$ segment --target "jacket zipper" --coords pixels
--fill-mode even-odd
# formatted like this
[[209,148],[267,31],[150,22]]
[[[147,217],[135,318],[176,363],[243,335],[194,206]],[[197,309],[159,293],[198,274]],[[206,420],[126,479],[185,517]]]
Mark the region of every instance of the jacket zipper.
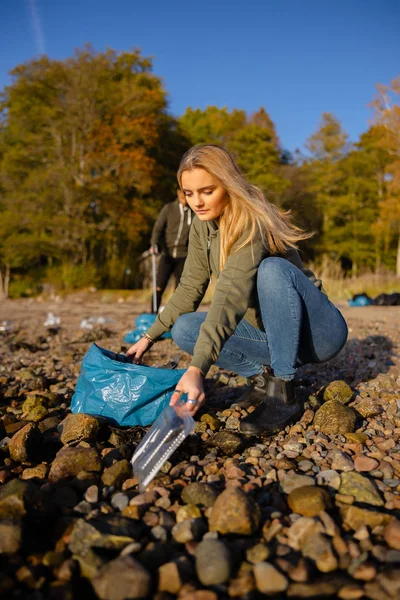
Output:
[[209,237],[207,237],[207,248],[206,255],[208,272],[210,283],[211,281],[211,276],[210,257],[210,253],[211,241]]
[[182,231],[184,220],[184,212],[183,208],[181,204],[179,204],[180,216],[180,222],[177,235],[174,243],[172,255],[173,258],[176,258],[177,252],[177,247]]

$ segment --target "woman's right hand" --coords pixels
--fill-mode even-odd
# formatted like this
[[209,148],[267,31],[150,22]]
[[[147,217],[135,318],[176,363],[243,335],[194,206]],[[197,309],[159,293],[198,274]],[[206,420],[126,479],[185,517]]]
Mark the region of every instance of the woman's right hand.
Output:
[[130,347],[126,353],[126,355],[133,356],[133,363],[140,364],[143,356],[147,351],[153,345],[151,341],[145,337],[142,337],[141,339]]

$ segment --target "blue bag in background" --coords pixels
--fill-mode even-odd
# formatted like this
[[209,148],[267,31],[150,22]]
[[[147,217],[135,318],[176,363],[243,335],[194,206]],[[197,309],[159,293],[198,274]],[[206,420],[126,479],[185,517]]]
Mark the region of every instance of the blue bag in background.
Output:
[[146,426],[152,423],[168,405],[174,389],[185,370],[172,370],[132,364],[129,357],[106,350],[93,343],[83,358],[80,373],[71,403],[71,413],[83,413],[105,417],[114,425],[125,426]]
[[[133,344],[139,340],[143,333],[145,333],[155,321],[158,315],[151,313],[143,313],[137,317],[135,321],[135,329],[134,329],[127,333],[123,339],[124,342]],[[160,339],[167,339],[171,338],[170,332],[166,332],[166,333],[162,335]]]
[[357,294],[353,295],[352,299],[349,299],[348,302],[350,307],[365,306],[372,304],[372,299],[365,293],[360,293],[362,294]]

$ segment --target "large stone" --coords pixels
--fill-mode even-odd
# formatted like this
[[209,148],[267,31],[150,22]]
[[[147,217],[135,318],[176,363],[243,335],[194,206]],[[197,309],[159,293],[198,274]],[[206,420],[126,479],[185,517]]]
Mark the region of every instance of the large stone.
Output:
[[266,595],[274,595],[285,591],[288,586],[288,579],[281,572],[277,570],[275,566],[268,562],[259,562],[253,567],[256,586],[259,592]]
[[354,464],[351,458],[345,453],[336,449],[329,453],[329,455],[332,460],[331,465],[331,469],[335,471],[341,471],[346,472],[354,470]]
[[120,551],[132,542],[143,532],[144,526],[141,522],[120,517],[115,521],[111,518],[95,519],[87,521],[83,519],[79,519],[75,522],[71,532],[71,537],[69,547],[71,551],[74,555],[85,556],[90,548],[101,548],[110,551]]
[[218,496],[217,490],[209,484],[201,482],[195,482],[191,483],[184,488],[182,492],[182,498],[185,503],[188,504],[202,505],[206,507],[210,507],[213,506]]
[[370,398],[364,398],[355,403],[353,407],[361,416],[365,418],[369,418],[378,415],[382,410],[380,406],[374,399]]
[[346,404],[350,402],[354,393],[348,384],[341,380],[337,380],[332,382],[325,388],[323,396],[324,402],[333,400],[338,402],[342,404]]
[[31,483],[26,482],[16,479],[14,479],[7,483],[0,486],[0,518],[19,519],[23,517],[27,512],[29,507],[33,505],[37,499],[38,493],[38,488]]
[[185,582],[193,577],[193,569],[192,564],[187,557],[183,556],[174,561],[166,563],[160,566],[158,570],[158,590],[161,592],[166,592],[170,594],[177,594],[180,590]]
[[200,539],[205,532],[206,528],[205,524],[203,520],[198,518],[193,519],[186,519],[174,525],[171,532],[173,537],[176,542],[184,544],[190,541]]
[[243,444],[242,439],[237,435],[231,432],[227,431],[222,431],[215,434],[210,438],[208,442],[208,446],[213,447],[218,447],[226,456],[231,456],[240,451]]
[[43,396],[37,395],[29,395],[25,401],[22,406],[22,418],[28,421],[38,422],[44,419],[48,415],[48,411],[47,407],[48,403],[48,399]]
[[29,423],[14,434],[9,444],[9,451],[11,459],[17,462],[24,463],[33,461],[37,457],[40,450],[42,438],[39,429],[35,423]]
[[362,508],[352,505],[343,505],[339,508],[343,523],[346,527],[356,531],[362,527],[367,526],[373,530],[375,527],[389,524],[393,517],[389,514]]
[[384,538],[387,544],[392,548],[396,550],[400,550],[400,521],[396,519],[393,519],[386,528],[384,534]]
[[350,408],[334,400],[329,400],[322,405],[317,411],[314,418],[313,425],[315,429],[328,434],[343,434],[355,431],[356,413]]
[[12,554],[18,552],[20,548],[22,535],[21,528],[21,521],[0,520],[0,554]]
[[97,437],[101,424],[98,419],[92,416],[81,413],[76,414],[70,414],[59,424],[58,428],[61,435],[61,440],[64,445],[72,445],[80,442],[81,441],[95,441]]
[[322,572],[327,572],[334,571],[338,568],[338,563],[331,544],[330,539],[323,534],[318,532],[317,532],[306,539],[301,549],[303,556],[310,558],[315,561],[317,568]]
[[221,424],[220,420],[216,417],[206,413],[201,416],[200,421],[201,422],[206,424],[208,429],[211,429],[211,431],[215,431],[219,429]]
[[92,580],[93,587],[98,597],[102,600],[132,600],[144,598],[150,595],[151,589],[151,574],[136,560],[131,555],[127,556],[121,556],[107,563]]
[[29,468],[24,469],[21,475],[21,479],[25,480],[34,479],[42,480],[46,479],[49,469],[48,464],[42,463],[35,467]]
[[196,568],[197,576],[201,583],[206,586],[223,584],[229,579],[231,567],[230,553],[224,543],[215,539],[206,539],[199,544],[196,550]]
[[288,541],[288,545],[295,550],[301,549],[304,545],[307,539],[317,533],[324,533],[324,528],[321,522],[309,517],[299,517],[290,527],[287,533]]
[[245,535],[252,535],[257,529],[259,525],[260,513],[258,505],[239,488],[231,487],[223,491],[218,497],[212,509],[211,515],[209,519],[209,525],[210,531],[217,531],[223,534],[231,533]]
[[329,487],[335,490],[339,489],[341,483],[340,474],[333,470],[322,470],[317,475],[317,484],[320,485]]
[[294,473],[288,473],[282,478],[280,482],[280,486],[285,494],[290,494],[294,489],[306,486],[311,486],[315,485],[315,481],[312,477],[305,475],[299,475],[293,472]]
[[108,468],[105,469],[102,476],[102,480],[103,484],[109,486],[120,487],[124,481],[132,475],[132,469],[129,462],[125,459],[117,462]]
[[384,503],[377,490],[373,482],[366,477],[356,472],[341,473],[341,484],[339,489],[339,493],[345,495],[354,496],[357,503],[365,503],[377,506],[382,506]]
[[326,490],[320,487],[312,486],[304,486],[293,490],[288,497],[288,504],[292,511],[307,517],[313,517],[317,515],[322,511],[328,510],[331,506],[330,496]]
[[54,482],[66,478],[75,476],[84,471],[88,472],[92,471],[97,472],[101,471],[102,466],[100,458],[97,450],[93,448],[75,447],[63,447],[57,454],[52,464],[49,475],[49,481]]

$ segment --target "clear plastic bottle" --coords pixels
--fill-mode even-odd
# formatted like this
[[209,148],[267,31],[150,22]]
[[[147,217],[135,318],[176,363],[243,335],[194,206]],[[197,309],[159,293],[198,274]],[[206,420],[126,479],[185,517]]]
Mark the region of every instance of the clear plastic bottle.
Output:
[[189,434],[194,430],[195,422],[188,412],[184,402],[181,402],[174,406],[169,406],[160,414],[138,446],[131,460],[134,474],[137,478],[139,483],[139,490],[143,491],[157,474],[165,462],[180,445]]

